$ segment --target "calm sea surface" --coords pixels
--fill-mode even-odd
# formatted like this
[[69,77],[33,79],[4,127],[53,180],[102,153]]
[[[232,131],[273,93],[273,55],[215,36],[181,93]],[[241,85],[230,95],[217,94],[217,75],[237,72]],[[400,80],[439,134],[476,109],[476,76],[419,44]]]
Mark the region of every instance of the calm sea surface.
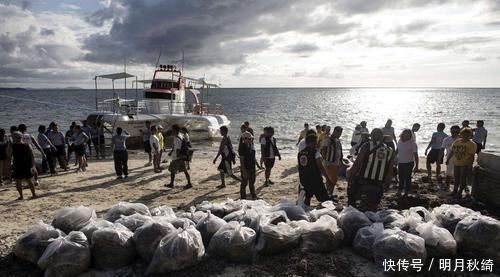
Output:
[[[239,133],[239,125],[244,121],[249,121],[254,129],[259,130],[266,126],[273,126],[281,148],[287,153],[295,153],[295,142],[304,123],[308,122],[312,126],[318,124],[326,124],[332,126],[341,126],[345,129],[342,138],[344,148],[348,149],[353,129],[362,120],[368,121],[368,128],[382,127],[387,119],[391,117],[397,135],[405,128],[410,128],[416,121],[423,126],[417,134],[417,139],[421,156],[438,122],[443,122],[447,125],[446,130],[453,124],[459,124],[466,119],[471,121],[471,126],[475,126],[475,120],[484,120],[489,133],[487,142],[486,151],[500,153],[500,89],[440,88],[300,88],[260,89],[235,89],[225,88],[210,91],[208,95],[203,92],[203,102],[223,104],[226,114],[231,121],[230,134],[235,139]],[[39,124],[48,125],[52,120],[60,123],[65,131],[72,121],[78,121],[84,119],[87,113],[95,108],[95,90],[48,90],[0,91],[0,127],[4,128],[21,123],[27,124],[31,133],[36,133],[36,129]],[[111,98],[111,91],[100,91],[99,96],[103,98]],[[135,98],[135,91],[128,90],[127,98]],[[121,90],[120,97],[125,97],[125,93]]]

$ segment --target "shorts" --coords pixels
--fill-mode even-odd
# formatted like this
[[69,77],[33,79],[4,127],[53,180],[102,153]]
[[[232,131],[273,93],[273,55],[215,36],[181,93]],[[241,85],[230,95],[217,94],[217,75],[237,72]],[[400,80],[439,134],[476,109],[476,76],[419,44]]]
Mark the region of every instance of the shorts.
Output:
[[482,145],[483,147],[482,143],[476,142],[475,141],[476,147],[476,154],[480,153],[482,149]]
[[149,139],[148,141],[144,141],[144,151],[147,153],[151,153],[152,150]]
[[85,154],[85,145],[83,144],[81,145],[75,145],[75,153],[79,156],[84,156]]
[[222,159],[218,167],[219,172],[224,173],[230,175],[232,175],[233,174],[232,169],[231,161],[229,161]]
[[34,176],[33,175],[32,167],[27,167],[23,168],[14,168],[12,174],[12,178],[16,180],[21,180],[30,179]]
[[439,155],[441,151],[441,149],[431,149],[427,156],[427,163],[432,164],[437,162],[439,162],[439,164],[443,164],[443,157],[439,158]]
[[65,146],[66,145],[60,145],[56,146],[56,155],[59,156],[64,156],[66,155]]
[[264,164],[266,169],[268,168],[270,169],[274,167],[275,162],[275,158],[265,158],[264,160]]
[[170,165],[169,165],[168,169],[170,172],[176,174],[174,173],[186,171],[186,168],[185,161],[178,159],[171,161]]

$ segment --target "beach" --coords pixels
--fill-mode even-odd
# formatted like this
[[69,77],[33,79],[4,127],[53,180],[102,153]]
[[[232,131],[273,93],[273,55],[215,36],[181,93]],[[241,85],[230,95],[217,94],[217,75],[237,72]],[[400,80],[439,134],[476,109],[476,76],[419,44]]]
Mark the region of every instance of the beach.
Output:
[[[131,151],[129,162],[130,174],[126,180],[116,180],[113,162],[110,158],[103,160],[89,160],[88,172],[76,173],[74,168],[66,172],[62,171],[54,177],[42,176],[37,191],[39,199],[16,201],[17,193],[13,184],[8,184],[0,187],[0,213],[4,216],[0,229],[0,275],[21,276],[37,275],[38,269],[19,260],[11,254],[11,250],[18,236],[25,232],[28,227],[40,220],[49,224],[59,208],[82,205],[94,208],[100,217],[113,205],[121,201],[140,202],[151,208],[166,204],[177,211],[188,210],[190,206],[206,201],[220,202],[230,198],[239,199],[239,181],[226,177],[227,188],[221,189],[215,187],[220,184],[219,172],[212,163],[213,155],[209,152],[197,152],[191,166],[190,172],[194,188],[186,190],[181,189],[186,183],[183,173],[176,175],[175,189],[167,189],[164,185],[169,181],[169,174],[166,169],[161,173],[154,173],[152,167],[143,167],[147,158],[144,153]],[[194,274],[201,276],[225,276],[243,276],[253,272],[257,276],[291,274],[303,275],[308,265],[315,264],[312,276],[324,276],[333,272],[342,273],[342,276],[372,276],[378,272],[373,263],[354,254],[346,247],[330,254],[320,255],[302,254],[298,251],[262,259],[252,266],[228,264],[220,261],[207,261],[197,266],[183,270],[178,276],[188,276]],[[264,188],[264,172],[258,170],[256,188],[259,197],[271,204],[276,204],[282,199],[296,200],[298,177],[295,159],[290,157],[276,162],[271,178],[276,184]],[[417,187],[417,193],[407,198],[395,197],[396,190],[392,189],[384,195],[381,206],[387,208],[405,209],[414,206],[434,207],[444,203],[457,203],[443,192],[430,187],[420,179],[426,174],[422,171],[413,177]],[[346,180],[340,177],[335,193],[339,196],[338,211],[346,204]],[[143,264],[130,268],[120,269],[124,272],[134,271],[139,276],[145,269]],[[496,216],[477,204],[471,208],[480,210],[484,214]],[[98,272],[92,271],[90,276],[106,276]],[[29,190],[25,189],[25,198],[30,197]],[[234,173],[239,176],[238,162]],[[462,202],[461,205],[467,206],[467,202]],[[318,203],[313,199],[313,206]],[[164,162],[163,169],[168,166]]]

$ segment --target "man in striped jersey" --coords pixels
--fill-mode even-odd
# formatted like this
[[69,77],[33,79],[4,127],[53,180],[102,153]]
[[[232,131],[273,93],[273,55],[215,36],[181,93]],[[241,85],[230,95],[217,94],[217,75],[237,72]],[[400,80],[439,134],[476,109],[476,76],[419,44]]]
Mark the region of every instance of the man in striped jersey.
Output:
[[365,193],[367,197],[367,208],[371,210],[376,210],[381,200],[384,186],[389,183],[392,177],[392,169],[395,155],[392,148],[383,143],[383,131],[377,128],[372,130],[371,135],[371,140],[360,148],[359,154],[350,171],[348,181],[348,204],[356,207],[356,201],[360,199],[361,194]]

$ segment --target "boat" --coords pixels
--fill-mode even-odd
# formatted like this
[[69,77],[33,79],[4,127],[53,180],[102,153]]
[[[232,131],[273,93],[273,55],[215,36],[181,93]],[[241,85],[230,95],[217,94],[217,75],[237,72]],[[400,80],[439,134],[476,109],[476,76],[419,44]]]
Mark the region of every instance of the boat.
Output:
[[[224,114],[223,106],[219,104],[211,104],[203,101],[208,99],[209,90],[217,88],[217,85],[205,82],[204,78],[197,79],[183,76],[182,70],[178,69],[175,65],[160,65],[155,68],[152,80],[138,80],[136,76],[125,72],[95,76],[96,110],[87,115],[86,119],[88,124],[94,128],[99,122],[108,134],[113,134],[116,128],[120,127],[130,135],[127,143],[129,147],[142,146],[143,142],[141,131],[145,128],[146,121],[150,121],[152,125],[162,125],[165,130],[169,130],[171,126],[175,124],[188,129],[192,140],[208,140],[220,137],[219,127],[230,125],[230,121]],[[112,81],[113,98],[99,100],[98,79],[108,79]],[[136,97],[132,99],[127,99],[126,78],[134,78]],[[115,92],[115,80],[125,79],[125,98],[120,98],[119,94]],[[143,99],[138,98],[138,83],[144,84]]]

